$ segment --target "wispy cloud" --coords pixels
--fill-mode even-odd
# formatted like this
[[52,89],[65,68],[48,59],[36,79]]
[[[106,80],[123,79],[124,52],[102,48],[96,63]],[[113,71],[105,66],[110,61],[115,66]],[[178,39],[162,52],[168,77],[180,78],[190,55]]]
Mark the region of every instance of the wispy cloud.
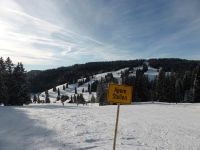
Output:
[[[82,1],[75,0],[61,1],[56,2],[52,0],[47,1],[33,0],[28,1],[6,0],[0,1],[0,54],[4,57],[10,57],[15,62],[21,61],[25,64],[34,65],[44,65],[65,66],[77,63],[83,63],[91,61],[99,61],[118,60],[144,58],[161,57],[178,57],[190,59],[198,59],[200,47],[199,41],[200,37],[200,3],[198,0],[190,1],[149,1],[145,2],[129,0],[125,2],[123,0],[117,1],[94,1],[90,0]],[[191,52],[188,53],[188,48]],[[188,54],[187,57],[183,54]]]

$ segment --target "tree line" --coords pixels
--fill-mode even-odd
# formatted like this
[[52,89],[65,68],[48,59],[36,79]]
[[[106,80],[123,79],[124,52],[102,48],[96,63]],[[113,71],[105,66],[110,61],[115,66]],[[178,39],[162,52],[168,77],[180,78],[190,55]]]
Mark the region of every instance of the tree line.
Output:
[[30,83],[30,89],[32,93],[36,93],[41,92],[59,85],[66,83],[73,84],[71,83],[77,82],[78,79],[84,78],[88,78],[88,76],[92,76],[96,74],[105,72],[114,71],[127,67],[133,68],[136,67],[141,66],[144,61],[148,61],[150,66],[157,68],[162,67],[164,71],[169,72],[175,70],[173,71],[180,74],[178,75],[182,75],[182,79],[184,74],[182,74],[190,68],[192,69],[196,67],[200,61],[190,60],[181,59],[175,58],[164,58],[160,59],[151,59],[147,60],[143,59],[129,60],[107,61],[101,62],[90,62],[83,64],[76,64],[71,66],[65,67],[60,67],[56,69],[50,69],[42,71],[39,71],[35,74],[28,75],[28,79]]
[[[182,74],[178,72],[167,72],[166,73],[164,69],[158,69],[158,76],[154,77],[156,78],[152,80],[149,79],[147,75],[145,75],[145,72],[148,71],[148,67],[144,65],[143,64],[143,69],[139,69],[135,70],[136,74],[134,75],[130,75],[130,72],[132,72],[132,68],[130,68],[122,72],[121,71],[121,76],[123,85],[128,85],[133,87],[133,93],[132,102],[139,102],[154,101],[174,103],[185,102],[199,103],[200,101],[200,65],[199,65],[193,69],[190,68],[190,70],[186,71]],[[109,86],[107,86],[110,81],[107,81],[106,77],[98,81],[93,82],[91,86],[91,87],[95,87],[97,89],[93,89],[97,94],[97,98],[100,102],[105,104],[106,103],[107,95],[107,90],[104,90]]]
[[99,73],[111,71],[115,71],[125,67],[129,67],[130,66],[135,67],[141,64],[144,60],[136,60],[124,61],[121,60],[117,61],[97,62],[91,62],[83,64],[76,64],[71,66],[65,67],[60,67],[56,69],[50,69],[38,72],[37,74],[31,74],[27,77],[30,83],[30,89],[32,93],[36,93],[41,92],[59,85],[66,83],[73,84],[71,83],[76,83],[78,79],[84,78],[88,79],[89,76],[92,76]]
[[22,105],[30,102],[30,98],[29,93],[30,92],[25,70],[22,63],[21,62],[16,65],[12,63],[12,60],[8,57],[4,62],[4,60],[1,56],[0,61],[0,105],[2,102],[5,106],[10,105]]

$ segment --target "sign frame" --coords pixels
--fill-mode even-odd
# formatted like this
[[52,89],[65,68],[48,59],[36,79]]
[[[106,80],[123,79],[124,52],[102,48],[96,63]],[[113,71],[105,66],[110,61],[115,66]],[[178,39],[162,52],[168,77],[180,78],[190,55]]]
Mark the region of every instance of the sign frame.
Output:
[[107,102],[115,103],[126,104],[131,104],[132,100],[132,96],[133,88],[132,86],[123,85],[115,84],[109,84],[107,98]]

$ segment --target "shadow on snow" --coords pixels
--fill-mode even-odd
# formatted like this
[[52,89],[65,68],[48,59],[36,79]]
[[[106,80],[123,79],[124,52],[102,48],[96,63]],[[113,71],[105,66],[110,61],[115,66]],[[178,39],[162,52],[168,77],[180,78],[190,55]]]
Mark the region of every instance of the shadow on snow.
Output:
[[[30,106],[26,107],[20,106],[19,107],[15,106],[9,106],[1,107],[0,110],[0,136],[0,149],[4,150],[9,149],[9,150],[20,149],[27,149],[31,150],[42,149],[64,149],[77,150],[78,148],[72,143],[62,142],[62,140],[59,140],[53,137],[58,134],[53,130],[47,129],[44,124],[43,121],[36,118],[30,118],[26,113],[30,113],[24,109],[31,108],[29,109],[49,108],[44,105],[38,105],[36,106]],[[56,108],[71,109],[75,109],[75,106],[52,106],[51,109]],[[34,117],[34,115],[31,115],[31,117]]]

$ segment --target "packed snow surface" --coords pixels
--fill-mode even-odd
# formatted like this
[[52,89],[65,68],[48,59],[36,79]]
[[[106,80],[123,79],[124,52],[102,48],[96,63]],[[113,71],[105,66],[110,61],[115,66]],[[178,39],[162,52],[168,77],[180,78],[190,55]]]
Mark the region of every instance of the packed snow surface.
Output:
[[[33,104],[22,107],[9,106],[11,107],[0,107],[0,149],[3,150],[111,150],[113,147],[114,132],[115,128],[117,107],[116,105],[100,106],[96,104],[80,105],[66,103],[63,107],[61,103],[52,104]],[[195,150],[200,149],[200,120],[199,116],[200,112],[200,104],[184,104],[156,103],[147,102],[145,103],[134,103],[131,105],[121,105],[120,108],[118,130],[116,146],[116,150],[159,150],[163,149],[176,150]]]

